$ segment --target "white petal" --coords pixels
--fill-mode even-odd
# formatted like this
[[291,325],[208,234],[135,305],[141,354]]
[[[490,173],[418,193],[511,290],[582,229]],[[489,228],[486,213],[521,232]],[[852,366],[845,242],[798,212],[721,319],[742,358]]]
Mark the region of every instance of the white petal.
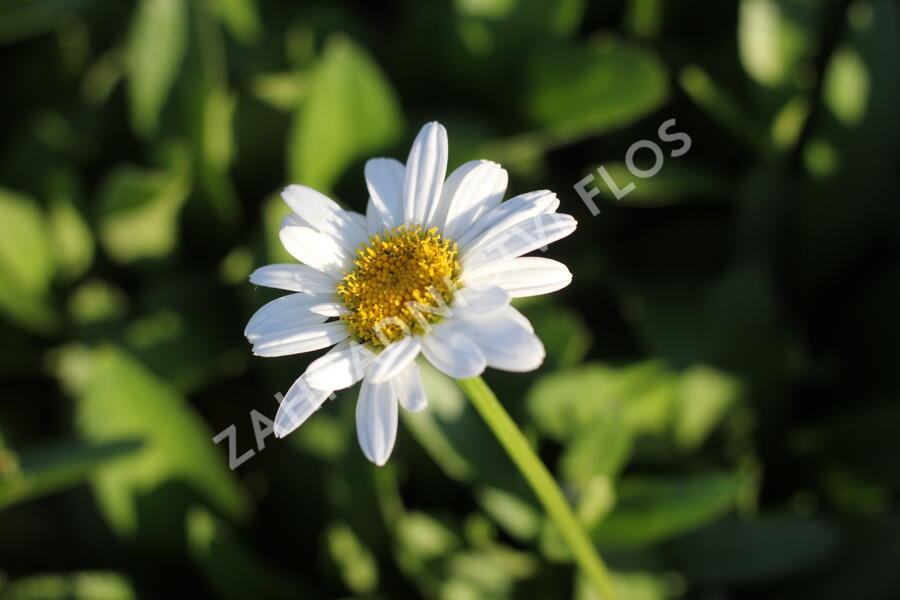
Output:
[[294,431],[317,410],[319,409],[332,392],[315,389],[310,386],[303,375],[295,381],[282,400],[276,415],[274,425],[274,432],[277,437],[283,437]]
[[321,302],[311,305],[309,309],[311,313],[327,317],[339,317],[348,311],[342,302],[330,301],[328,302]]
[[447,166],[448,145],[446,131],[443,126],[436,122],[431,122],[422,127],[413,144],[406,165],[403,194],[403,222],[425,224],[427,218],[431,213],[433,207],[439,200]]
[[332,345],[350,336],[345,323],[338,321],[336,322],[299,326],[281,330],[270,334],[266,334],[254,339],[253,353],[259,356],[269,357],[282,356],[307,352],[321,349]]
[[469,248],[462,257],[465,270],[493,261],[515,258],[567,236],[575,230],[577,224],[574,218],[569,215],[555,213],[538,215],[516,224]]
[[486,366],[486,359],[478,346],[454,325],[455,318],[432,326],[431,330],[422,336],[422,350],[424,355],[436,368],[452,378],[461,379],[474,377],[482,373]]
[[310,364],[305,374],[306,379],[310,386],[321,389],[339,390],[349,387],[361,379],[374,358],[374,354],[363,345],[353,341],[346,340],[338,344],[327,353]]
[[256,311],[245,327],[244,334],[250,341],[254,342],[261,337],[291,328],[303,325],[321,324],[325,321],[326,317],[310,312],[310,307],[321,301],[323,297],[299,293],[295,293],[281,297],[269,302]]
[[452,309],[459,309],[464,312],[483,315],[487,315],[497,311],[508,305],[511,299],[509,294],[498,286],[469,286],[458,290],[454,296]]
[[402,202],[405,172],[405,167],[397,160],[386,158],[377,158],[367,161],[365,168],[365,176],[370,197],[371,204],[381,221],[381,225],[373,230],[370,219],[369,235],[373,235],[384,229],[391,229],[403,224],[403,215]]
[[547,190],[525,193],[514,197],[502,203],[485,214],[460,235],[457,240],[459,247],[465,251],[471,246],[477,245],[517,223],[541,214],[554,212],[559,205],[559,200],[555,194]]
[[306,265],[292,264],[274,264],[257,268],[250,276],[250,282],[261,286],[297,292],[303,292],[316,294],[321,293],[334,293],[336,288],[336,280],[331,276]]
[[437,225],[443,226],[443,236],[456,240],[484,215],[499,204],[506,190],[508,179],[507,172],[497,164],[489,161],[482,161],[479,165],[467,171],[461,178],[452,197],[443,196],[442,203],[446,202],[446,216],[443,222]]
[[440,198],[437,204],[434,208],[433,213],[429,222],[429,226],[437,226],[443,231],[446,224],[447,216],[450,207],[462,183],[472,171],[485,164],[493,164],[488,161],[482,160],[472,160],[461,165],[454,170],[447,178],[443,185]]
[[414,361],[411,362],[391,380],[391,384],[394,394],[399,400],[401,406],[408,411],[413,412],[418,412],[425,409],[428,405],[426,392],[422,383],[418,366]]
[[465,272],[462,279],[465,284],[473,286],[494,285],[504,289],[513,298],[533,296],[553,292],[569,285],[573,277],[565,265],[557,261],[540,257],[521,257],[510,260],[486,263]]
[[352,265],[352,256],[348,251],[329,236],[304,226],[285,226],[278,232],[283,245],[288,252],[298,260],[313,268],[324,272],[337,279],[342,278],[344,270],[349,270]]
[[369,460],[379,466],[383,466],[389,458],[394,446],[397,432],[398,410],[397,401],[389,383],[376,384],[364,379],[360,392],[356,408],[356,421],[359,444],[365,455]]
[[370,236],[382,231],[387,228],[382,218],[370,197],[367,206],[366,212],[367,226],[367,230]]
[[289,185],[282,191],[282,198],[299,217],[312,228],[333,238],[347,249],[352,251],[368,238],[364,220],[360,221],[361,215],[343,209],[335,202],[326,196],[308,187],[300,185]]
[[421,349],[419,337],[407,336],[390,344],[375,358],[368,378],[374,383],[382,383],[390,380],[413,361],[418,355]]
[[507,371],[522,372],[534,370],[542,364],[545,354],[543,344],[531,329],[530,324],[522,323],[524,317],[510,306],[486,318],[465,318],[460,321],[458,326],[477,344],[483,353],[489,366]]

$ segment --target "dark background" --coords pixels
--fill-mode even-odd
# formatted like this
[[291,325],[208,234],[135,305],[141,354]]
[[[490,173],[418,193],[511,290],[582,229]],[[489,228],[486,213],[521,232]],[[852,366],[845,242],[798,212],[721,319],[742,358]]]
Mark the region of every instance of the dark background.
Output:
[[[380,470],[364,460],[354,437],[354,390],[344,392],[284,441],[253,434],[311,358],[254,359],[241,333],[251,313],[278,293],[249,285],[247,275],[256,266],[286,260],[276,229],[286,210],[276,193],[286,183],[305,183],[363,211],[366,199],[362,164],[373,155],[404,158],[417,129],[435,119],[449,129],[451,168],[476,157],[500,161],[510,172],[509,194],[552,188],[580,228],[546,254],[570,265],[575,281],[559,294],[518,303],[548,346],[546,365],[527,376],[488,372],[487,379],[550,465],[617,578],[623,600],[692,599],[887,599],[900,597],[900,376],[900,232],[898,139],[900,135],[900,15],[895,1],[457,0],[450,2],[253,2],[249,0],[0,0],[0,379],[0,599],[235,598],[591,598],[521,478],[452,383],[429,371],[430,411],[404,416],[393,458]],[[622,163],[629,146],[642,138],[658,142],[666,158],[657,176],[639,180]],[[630,194],[616,200],[597,176],[599,216],[593,218],[572,187],[602,164]],[[669,156],[680,144],[659,141],[656,129],[669,118],[692,139],[687,155]],[[232,473],[226,445],[210,439],[233,424],[238,454],[256,453]]]

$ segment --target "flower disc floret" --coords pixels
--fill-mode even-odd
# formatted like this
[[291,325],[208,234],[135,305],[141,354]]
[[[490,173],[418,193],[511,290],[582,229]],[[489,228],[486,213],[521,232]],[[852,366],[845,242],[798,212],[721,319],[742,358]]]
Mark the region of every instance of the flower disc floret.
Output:
[[425,231],[421,227],[404,225],[373,236],[356,251],[355,268],[337,284],[338,295],[348,311],[342,317],[353,336],[362,342],[378,347],[397,340],[410,332],[422,332],[423,322],[432,323],[440,319],[440,307],[449,303],[452,298],[454,284],[460,273],[457,244],[441,236],[436,227]]

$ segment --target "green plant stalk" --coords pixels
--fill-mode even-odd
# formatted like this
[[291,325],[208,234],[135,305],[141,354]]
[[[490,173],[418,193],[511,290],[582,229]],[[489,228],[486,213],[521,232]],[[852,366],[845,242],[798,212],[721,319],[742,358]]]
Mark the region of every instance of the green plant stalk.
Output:
[[470,400],[516,465],[533,490],[569,547],[575,560],[587,577],[592,581],[603,600],[615,600],[617,597],[610,574],[601,558],[575,516],[567,500],[549,471],[531,447],[523,434],[481,377],[456,381]]

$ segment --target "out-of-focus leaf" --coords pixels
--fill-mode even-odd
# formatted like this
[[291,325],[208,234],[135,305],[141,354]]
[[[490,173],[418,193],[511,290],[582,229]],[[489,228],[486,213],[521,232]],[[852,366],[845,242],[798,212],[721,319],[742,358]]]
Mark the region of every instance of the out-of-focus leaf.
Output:
[[310,92],[310,82],[307,74],[300,72],[286,72],[282,73],[260,73],[253,78],[253,91],[255,96],[280,110],[291,112],[299,108],[302,102]]
[[82,324],[117,320],[123,316],[128,305],[128,297],[120,288],[107,281],[94,278],[86,281],[78,286],[67,300],[69,316],[77,323]]
[[73,280],[80,276],[89,268],[94,256],[94,242],[90,227],[75,202],[77,183],[74,175],[69,172],[52,172],[49,177],[50,193],[48,219],[53,238],[58,275],[68,280]]
[[105,517],[117,533],[167,545],[178,542],[183,530],[176,523],[184,523],[190,494],[199,495],[218,511],[234,519],[243,519],[249,511],[247,495],[227,468],[226,456],[211,440],[212,435],[180,396],[122,350],[108,346],[91,351],[71,349],[61,355],[59,372],[77,400],[76,417],[78,427],[85,439],[99,444],[126,439],[141,439],[144,445],[136,455],[99,468],[93,476],[94,489]]
[[160,114],[176,79],[187,48],[188,26],[188,3],[181,0],[139,0],[133,16],[126,49],[126,72],[129,83],[129,100],[132,125],[140,135],[149,136],[157,131]]
[[50,282],[55,268],[50,240],[47,235],[48,227],[44,214],[33,199],[0,187],[0,309],[9,317],[20,324],[38,331],[46,331],[55,327],[57,318],[50,306],[48,296]]
[[652,38],[658,35],[663,25],[664,7],[664,0],[628,0],[625,20],[625,24],[632,33],[637,36],[643,38]]
[[599,176],[595,176],[594,184],[600,192],[612,202],[627,206],[642,207],[656,207],[673,205],[681,202],[716,197],[726,190],[726,182],[713,171],[681,162],[667,161],[661,170],[654,176],[646,179],[638,178],[631,174],[624,163],[608,163],[603,165],[620,190],[630,183],[635,183],[633,190],[617,200],[613,192]]
[[871,91],[870,72],[858,53],[853,47],[845,46],[836,50],[831,58],[831,62],[826,72],[824,84],[824,100],[827,106],[838,119],[848,126],[852,126],[860,122],[864,116],[869,103],[869,95]]
[[452,529],[427,514],[419,512],[411,512],[403,516],[398,524],[397,537],[403,549],[411,553],[421,560],[427,560],[443,556],[454,550],[460,545],[461,541]]
[[102,187],[99,198],[100,213],[99,218],[100,238],[106,252],[117,262],[127,263],[146,258],[159,258],[171,252],[176,244],[178,227],[177,220],[181,208],[187,198],[189,186],[185,173],[145,170],[125,165],[116,169],[109,174]]
[[319,62],[315,66],[309,97],[295,117],[288,143],[288,170],[292,180],[322,190],[329,190],[347,166],[354,161],[388,147],[398,139],[402,128],[402,118],[399,105],[390,84],[380,69],[364,49],[346,37],[335,36],[328,39]]
[[817,3],[803,2],[792,0],[741,0],[738,27],[738,43],[741,61],[748,74],[761,84],[770,87],[778,87],[791,82],[791,78],[796,76],[802,61],[809,58],[814,49],[814,39],[810,39],[813,29],[809,26],[817,20]]
[[283,219],[292,212],[279,195],[273,194],[266,199],[263,204],[262,215],[263,233],[268,263],[293,263],[297,260],[285,250],[280,240],[278,232]]
[[237,96],[220,84],[199,89],[195,92],[202,95],[199,108],[200,114],[197,124],[198,150],[200,156],[198,179],[203,186],[203,191],[214,214],[222,224],[232,226],[238,221],[241,209],[234,186],[228,172],[234,153],[233,119]]
[[527,403],[530,414],[542,431],[558,440],[562,440],[594,426],[597,418],[602,418],[611,412],[622,411],[626,423],[637,432],[663,432],[668,423],[675,397],[675,384],[677,380],[660,362],[646,362],[619,369],[594,364],[566,370],[543,377],[534,385],[528,396]]
[[[670,597],[665,581],[660,577],[646,572],[612,572],[613,583],[620,600],[665,600]],[[579,574],[576,578],[576,585],[575,600],[603,600],[596,591],[594,584],[588,579]]]
[[583,320],[577,313],[566,309],[559,305],[550,303],[541,305],[533,308],[526,307],[525,312],[545,347],[547,355],[544,368],[548,370],[573,366],[582,360],[586,354],[592,341],[590,332]]
[[526,579],[534,574],[538,565],[533,555],[516,551],[499,544],[490,548],[460,552],[450,558],[447,565],[448,573],[444,580],[440,597],[449,598],[473,598],[484,599],[509,597],[516,581]]
[[70,574],[46,574],[34,575],[13,581],[0,589],[0,600],[137,600],[138,596],[133,589],[130,581],[125,576],[108,572],[79,572]]
[[377,588],[379,577],[378,566],[370,549],[365,546],[348,524],[339,522],[331,525],[326,532],[326,540],[332,559],[339,567],[342,579],[349,589],[358,594],[372,593]]
[[227,29],[234,38],[245,44],[255,41],[259,37],[260,25],[256,3],[252,0],[213,0],[211,5]]
[[87,444],[83,442],[59,443],[49,446],[41,447],[18,454],[0,450],[0,462],[7,467],[0,466],[0,508],[53,493],[83,483],[93,471],[109,462],[124,456],[129,456],[138,450],[141,445],[139,441],[119,441],[100,444]]
[[610,546],[644,546],[660,542],[701,527],[719,518],[732,509],[745,481],[731,473],[708,473],[696,476],[669,479],[634,476],[622,479],[617,491],[618,500],[615,508],[601,523],[590,531],[592,538],[600,544]]
[[0,4],[0,46],[8,44],[42,34],[61,26],[71,19],[74,14],[96,2],[96,0],[44,0],[40,2],[20,2],[16,0],[2,0]]
[[632,429],[627,422],[625,411],[613,408],[596,417],[592,423],[586,423],[584,428],[570,439],[560,460],[560,471],[565,481],[580,488],[584,486],[596,476],[615,478],[624,467],[631,454],[633,439]]
[[742,391],[738,380],[719,371],[705,366],[698,366],[690,369],[683,374],[680,380],[679,397],[674,417],[673,430],[674,441],[680,448],[690,450],[700,445],[720,421],[726,411],[736,403]]
[[538,56],[532,67],[531,87],[526,100],[528,111],[536,124],[568,139],[592,135],[615,128],[623,127],[656,109],[665,99],[667,92],[666,72],[657,58],[648,52],[631,47],[615,39],[607,39],[592,46],[560,46]]
[[273,568],[226,523],[202,507],[194,507],[187,513],[187,529],[190,554],[218,598],[226,600],[241,600],[252,597],[283,599],[306,597],[310,594],[294,579]]
[[673,542],[666,547],[678,566],[689,576],[695,580],[725,583],[758,582],[784,576],[790,573],[809,568],[827,558],[837,549],[838,533],[832,526],[820,520],[810,518],[769,516],[761,519],[744,521],[733,519],[725,520]]

